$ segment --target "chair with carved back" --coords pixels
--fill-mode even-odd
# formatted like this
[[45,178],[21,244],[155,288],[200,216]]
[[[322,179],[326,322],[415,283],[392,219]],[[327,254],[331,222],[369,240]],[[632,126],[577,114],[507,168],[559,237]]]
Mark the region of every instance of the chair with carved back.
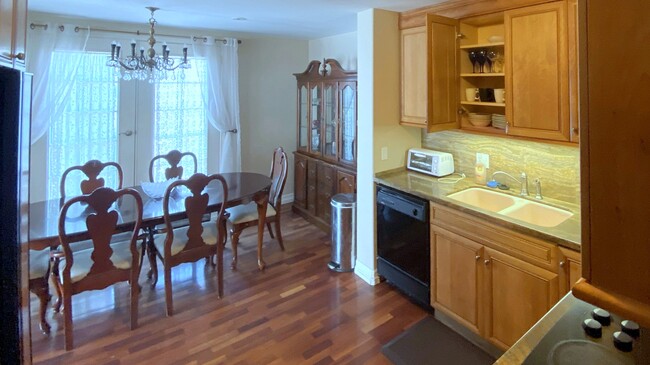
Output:
[[[165,233],[156,235],[150,248],[149,253],[150,264],[154,271],[153,286],[158,279],[156,258],[161,258],[164,268],[164,279],[167,316],[173,316],[173,307],[171,269],[183,263],[194,262],[207,257],[217,256],[217,281],[219,298],[223,295],[223,244],[225,237],[224,226],[225,203],[228,198],[228,189],[226,181],[221,175],[215,174],[208,176],[198,172],[186,180],[178,180],[169,185],[163,199],[163,212],[166,229]],[[202,218],[208,212],[209,195],[203,191],[209,183],[215,180],[218,182],[222,198],[216,221],[206,221]],[[174,221],[173,216],[178,214],[178,210],[186,212],[188,226],[174,228],[172,224]],[[171,197],[175,189],[186,188],[189,193],[184,193],[184,200],[176,200]],[[215,189],[213,183],[209,189]]]
[[[82,165],[78,165],[67,168],[61,176],[60,185],[60,191],[61,207],[65,203],[69,182],[71,176],[78,171],[83,174],[80,182],[78,192],[75,187],[75,195],[86,195],[98,188],[106,186],[106,179],[99,176],[103,173],[113,170],[117,177],[117,181],[115,186],[109,187],[116,190],[122,189],[123,183],[123,171],[120,165],[116,162],[102,162],[98,160],[90,160]],[[61,281],[58,277],[59,273],[57,260],[56,257],[51,273],[54,278],[55,287],[58,299],[53,307],[56,312],[60,311],[61,304],[61,288],[59,284]],[[80,250],[90,248],[77,245],[76,249]],[[140,239],[146,239],[146,235],[141,235]],[[144,257],[144,251],[141,256]]]
[[196,155],[191,152],[181,152],[177,150],[173,150],[164,155],[157,155],[150,161],[149,168],[149,176],[150,182],[155,182],[154,171],[156,161],[161,160],[165,160],[170,166],[164,170],[165,179],[182,178],[184,170],[180,163],[185,156],[192,158],[194,169],[192,173],[193,174],[197,173],[198,164]]
[[[269,194],[269,204],[266,211],[266,225],[269,231],[271,238],[275,238],[271,226],[272,222],[275,226],[275,233],[281,249],[284,250],[280,221],[281,217],[281,200],[283,191],[286,181],[288,165],[287,156],[282,147],[278,147],[274,150],[271,165],[270,176],[272,183]],[[236,252],[240,234],[245,228],[258,225],[259,220],[257,206],[255,202],[250,203],[236,206],[227,209],[228,216],[227,221],[228,232],[230,233],[233,256],[231,265],[232,269],[236,269],[238,256]]]
[[[58,227],[60,244],[62,248],[63,269],[59,278],[62,289],[63,301],[65,344],[66,351],[72,349],[73,343],[72,296],[85,291],[102,289],[119,282],[128,281],[130,285],[130,329],[136,328],[138,319],[138,298],[140,290],[138,279],[140,268],[140,254],[137,246],[139,233],[142,222],[142,213],[143,207],[142,198],[136,190],[130,188],[118,190],[101,187],[86,195],[76,196],[65,202],[60,212]],[[115,209],[118,200],[134,199],[135,222],[132,227],[120,227],[119,212]],[[78,234],[78,227],[69,229],[66,219],[75,206],[82,207],[86,213],[85,226],[87,234]],[[80,245],[86,247],[90,242],[91,248],[79,250],[74,247]],[[125,230],[129,232],[128,236],[123,235]]]

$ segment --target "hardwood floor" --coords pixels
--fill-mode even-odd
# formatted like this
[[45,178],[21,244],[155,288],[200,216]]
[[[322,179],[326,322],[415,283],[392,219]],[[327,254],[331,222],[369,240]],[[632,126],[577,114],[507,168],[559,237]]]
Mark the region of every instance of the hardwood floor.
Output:
[[288,364],[391,364],[381,353],[381,346],[424,317],[427,313],[384,282],[372,287],[352,273],[335,273],[326,269],[330,256],[329,236],[284,207],[282,221],[286,252],[265,232],[265,259],[267,266],[264,272],[257,271],[256,254],[256,230],[250,227],[240,236],[238,270],[230,270],[231,251],[226,249],[224,277],[225,295],[221,300],[217,298],[216,273],[203,262],[182,265],[172,270],[175,316],[166,318],[163,279],[152,289],[145,276],[148,263],[144,267],[140,282],[143,287],[139,304],[139,328],[129,331],[129,288],[123,283],[101,291],[88,292],[73,296],[74,350],[65,352],[62,315],[48,310],[48,320],[53,327],[49,337],[38,331],[38,307],[36,297],[32,298],[32,325],[33,359],[36,364]]

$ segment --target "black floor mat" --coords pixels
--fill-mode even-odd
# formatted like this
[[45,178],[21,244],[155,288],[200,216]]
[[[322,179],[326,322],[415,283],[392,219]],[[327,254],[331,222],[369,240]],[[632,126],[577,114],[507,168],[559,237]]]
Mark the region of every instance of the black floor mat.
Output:
[[423,365],[427,364],[462,365],[472,365],[493,364],[495,359],[454,331],[430,316],[423,319],[392,340],[382,348],[382,353],[396,365]]

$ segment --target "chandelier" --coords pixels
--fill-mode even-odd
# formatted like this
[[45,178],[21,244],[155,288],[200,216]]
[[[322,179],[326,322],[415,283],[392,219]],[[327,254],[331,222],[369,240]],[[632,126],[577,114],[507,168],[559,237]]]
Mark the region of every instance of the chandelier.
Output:
[[162,43],[162,55],[157,55],[153,47],[156,43],[154,36],[154,27],[156,23],[154,16],[154,12],[160,8],[154,7],[146,7],[151,13],[149,20],[150,27],[148,40],[149,48],[145,54],[145,50],[142,46],[136,55],[136,44],[135,40],[131,40],[131,54],[121,59],[121,44],[113,41],[111,45],[111,56],[106,65],[110,67],[114,67],[122,79],[127,80],[137,79],[140,80],[147,80],[151,83],[158,81],[167,79],[169,71],[175,79],[175,70],[180,68],[180,77],[184,79],[184,69],[190,68],[187,58],[187,46],[183,46],[183,58],[177,61],[169,57],[170,51],[166,43]]

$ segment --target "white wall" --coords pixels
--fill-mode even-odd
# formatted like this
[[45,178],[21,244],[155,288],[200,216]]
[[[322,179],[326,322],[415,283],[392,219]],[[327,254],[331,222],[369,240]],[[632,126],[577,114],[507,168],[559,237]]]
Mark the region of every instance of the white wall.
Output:
[[[399,107],[400,91],[399,67],[400,41],[398,23],[398,13],[375,9],[369,9],[358,14],[357,21],[359,116],[358,130],[359,138],[357,172],[357,259],[355,273],[371,284],[376,284],[378,280],[376,268],[376,225],[374,177],[375,173],[404,166],[405,151],[410,147],[420,146],[420,129],[399,126],[400,111]],[[380,147],[388,147],[388,160],[381,161]]]
[[302,72],[307,64],[307,41],[282,39],[248,39],[239,48],[240,62],[240,105],[242,148],[242,170],[263,173],[269,173],[271,152],[276,146],[283,146],[289,158],[289,171],[285,188],[283,203],[287,203],[293,198],[294,175],[293,152],[297,144],[297,88],[294,73]]
[[[308,61],[314,60],[318,60],[322,62],[323,59],[332,58],[337,60],[345,70],[357,70],[357,32],[350,32],[309,41],[309,56]],[[307,62],[304,67],[306,69]]]

